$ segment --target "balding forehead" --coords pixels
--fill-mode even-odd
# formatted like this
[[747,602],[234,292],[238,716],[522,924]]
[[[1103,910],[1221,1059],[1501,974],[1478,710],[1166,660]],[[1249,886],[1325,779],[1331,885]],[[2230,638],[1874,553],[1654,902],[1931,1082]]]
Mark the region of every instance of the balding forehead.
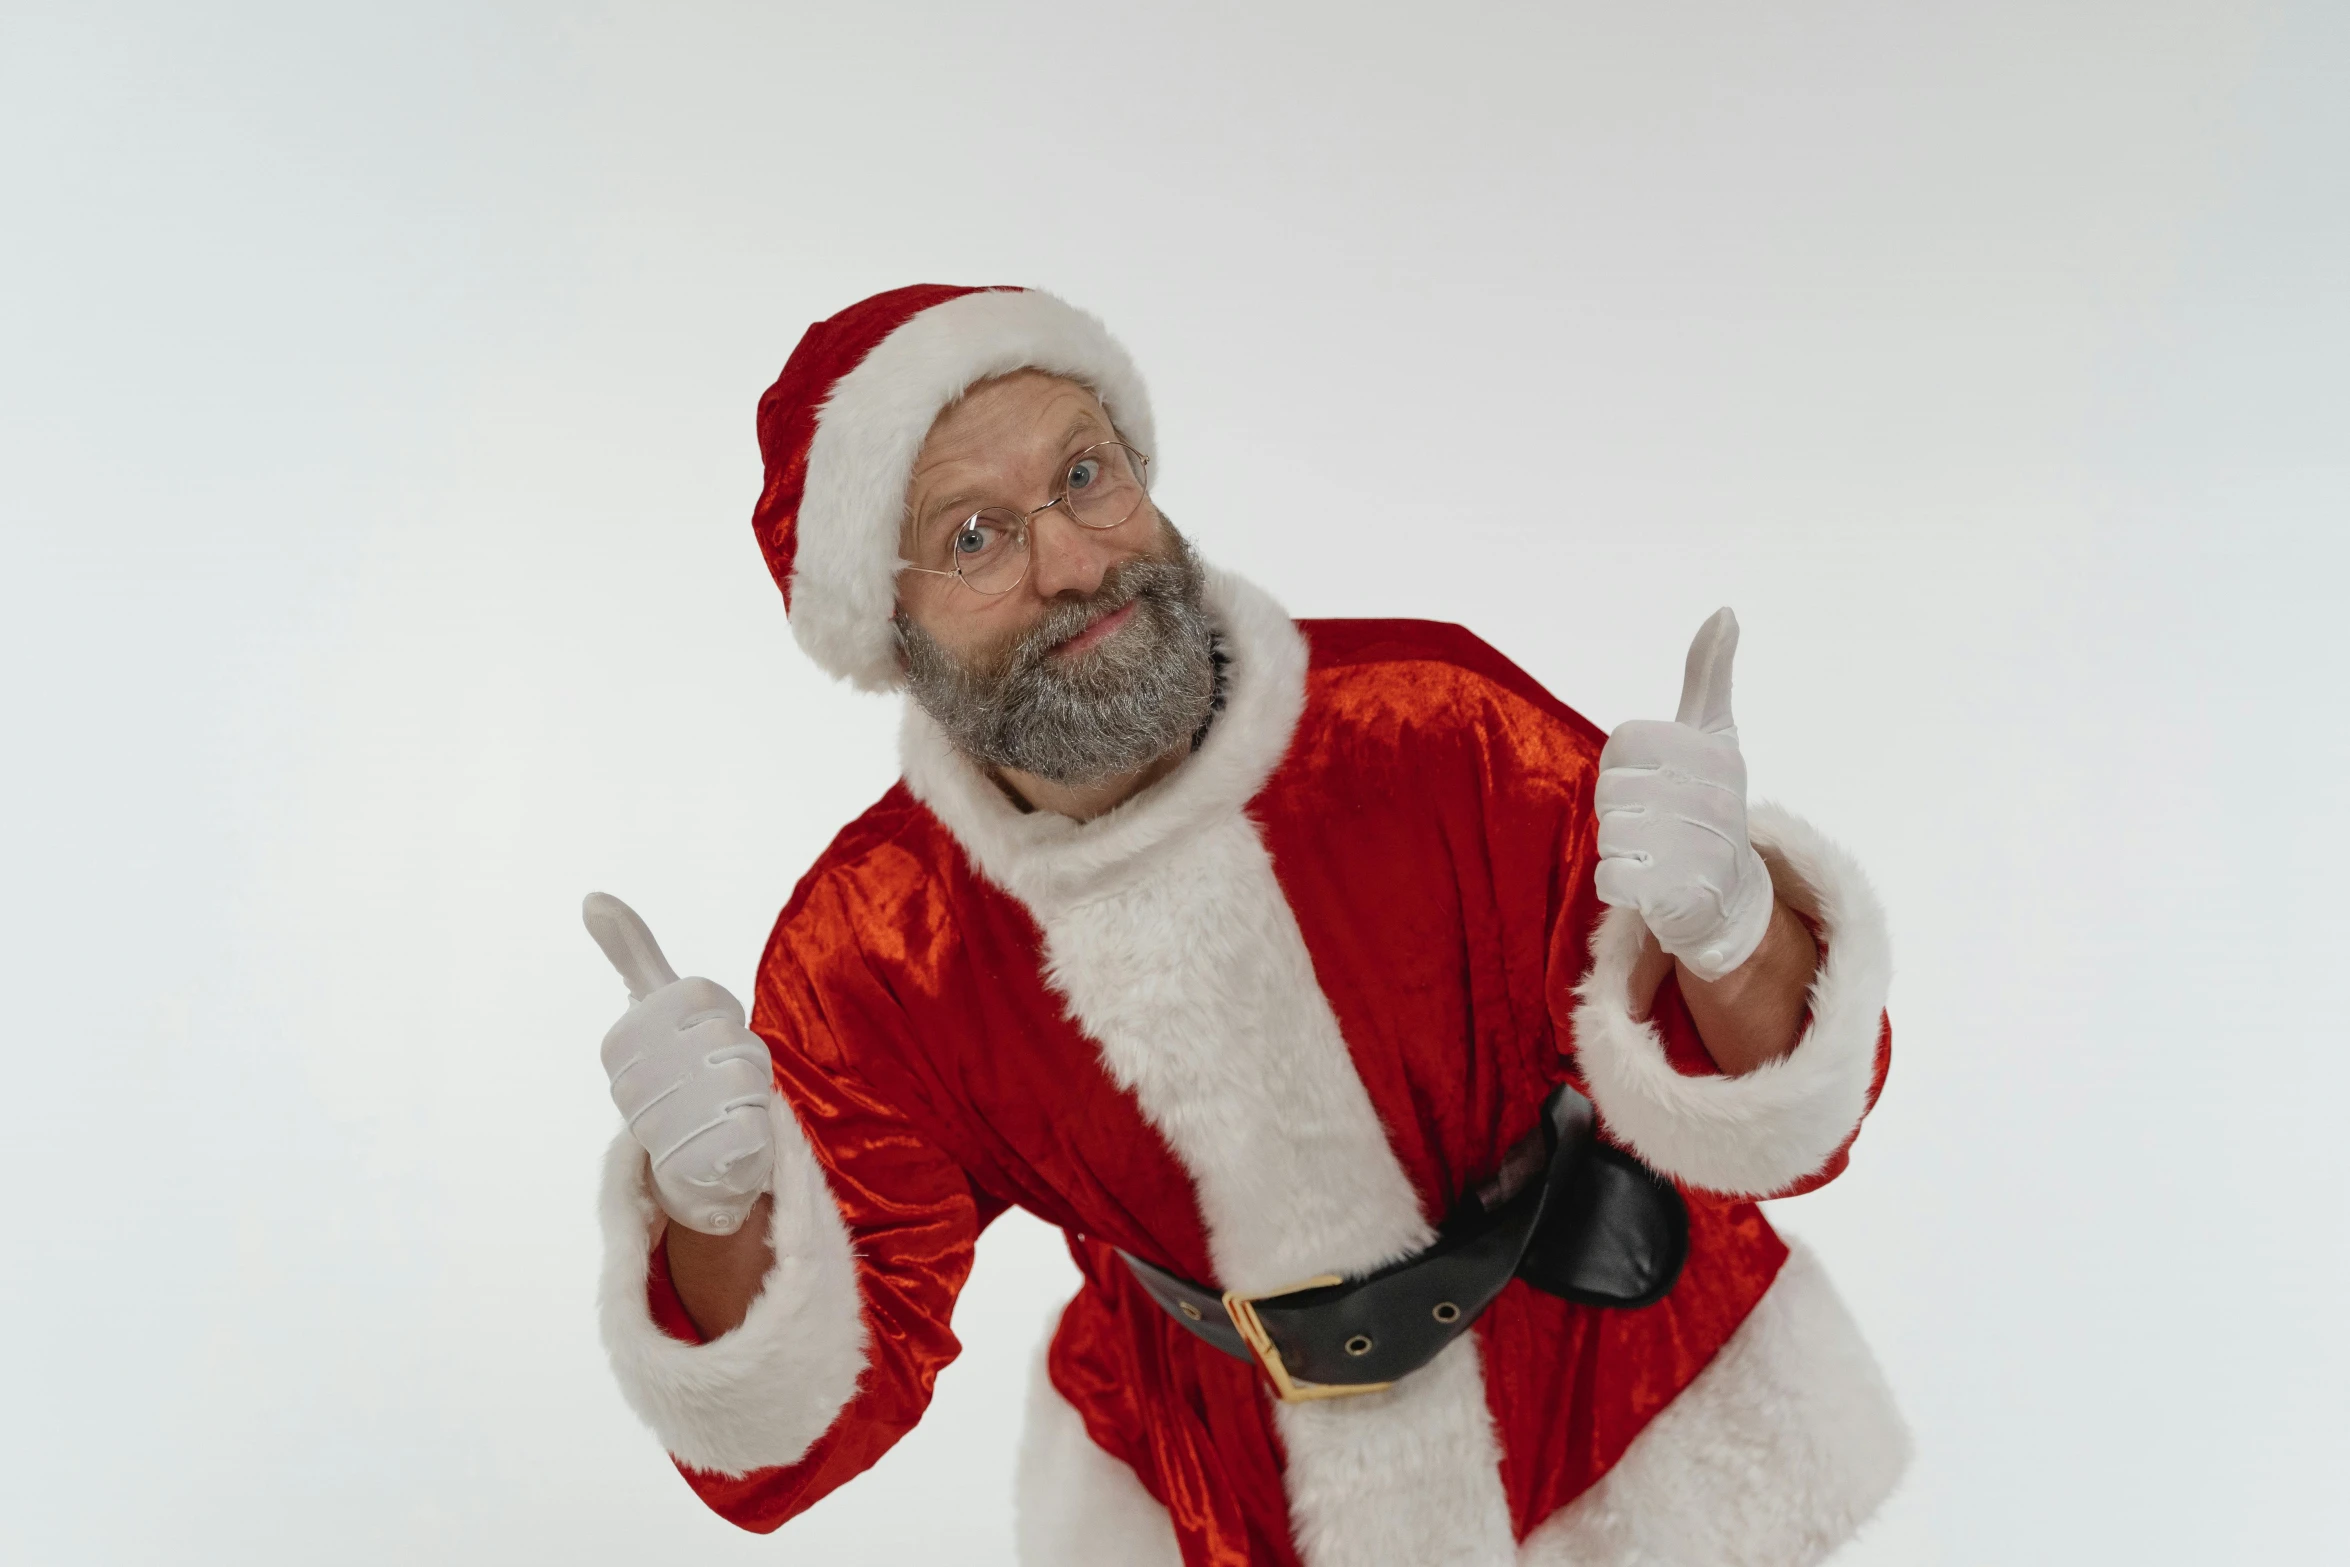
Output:
[[937,414],[915,459],[910,476],[917,477],[940,462],[957,460],[971,455],[956,431],[942,450],[933,446],[952,423],[968,410],[973,401],[995,391],[1027,382],[1050,390],[1050,396],[1039,411],[1049,417],[1052,407],[1074,400],[1078,405],[1069,416],[1064,439],[1090,425],[1108,434],[1115,434],[1115,425],[1097,394],[1082,382],[1036,370],[1024,370],[978,382]]

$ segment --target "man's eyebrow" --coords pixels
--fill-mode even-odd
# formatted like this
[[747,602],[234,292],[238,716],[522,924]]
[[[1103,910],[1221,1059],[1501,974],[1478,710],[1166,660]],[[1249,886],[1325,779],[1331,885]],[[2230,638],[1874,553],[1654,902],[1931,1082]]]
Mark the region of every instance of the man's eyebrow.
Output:
[[970,491],[956,493],[937,500],[926,500],[916,518],[917,525],[928,525],[938,520],[942,513],[970,506],[975,498]]
[[[973,506],[978,496],[972,491],[960,491],[939,499],[926,499],[912,520],[915,527],[923,528],[933,526],[945,514]],[[1091,410],[1080,410],[1067,426],[1058,443],[1065,449],[1080,436],[1106,428],[1104,421],[1096,417]]]

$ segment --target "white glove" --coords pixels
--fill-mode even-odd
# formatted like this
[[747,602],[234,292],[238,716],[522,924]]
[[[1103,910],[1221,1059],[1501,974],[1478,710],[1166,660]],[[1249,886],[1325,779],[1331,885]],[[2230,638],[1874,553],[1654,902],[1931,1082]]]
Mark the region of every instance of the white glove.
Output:
[[773,1067],[767,1048],[747,1027],[743,1007],[727,990],[707,978],[677,978],[642,920],[621,900],[596,892],[586,898],[583,913],[589,931],[627,984],[633,1004],[603,1039],[601,1054],[614,1102],[649,1157],[658,1202],[671,1219],[703,1234],[732,1234],[771,1179],[774,1152],[769,1117]]
[[1775,899],[1768,871],[1748,839],[1745,770],[1731,713],[1731,673],[1739,626],[1726,606],[1702,625],[1689,650],[1677,721],[1628,721],[1614,730],[1602,753],[1595,801],[1599,816],[1596,891],[1602,902],[1637,910],[1661,946],[1703,980],[1715,981],[1743,964],[1760,944],[1770,924]]

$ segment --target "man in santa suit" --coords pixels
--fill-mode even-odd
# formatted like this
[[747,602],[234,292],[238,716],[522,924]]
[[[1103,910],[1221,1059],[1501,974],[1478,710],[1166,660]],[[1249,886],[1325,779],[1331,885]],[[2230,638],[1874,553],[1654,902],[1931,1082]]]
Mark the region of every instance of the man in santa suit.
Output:
[[[901,781],[839,835],[795,889],[764,950],[750,1014],[708,979],[677,979],[624,905],[592,897],[588,919],[635,998],[602,1050],[626,1124],[607,1161],[602,1328],[622,1389],[705,1501],[742,1527],[770,1531],[865,1469],[916,1423],[957,1344],[949,1320],[981,1230],[1015,1205],[1063,1229],[1083,1280],[1038,1364],[1022,1440],[1018,1542],[1030,1564],[1810,1564],[1853,1534],[1898,1479],[1908,1442],[1868,1350],[1814,1258],[1775,1235],[1753,1203],[1835,1177],[1886,1074],[1889,950],[1879,907],[1849,857],[1792,814],[1749,802],[1728,699],[1735,621],[1717,615],[1692,647],[1679,719],[1598,731],[1464,629],[1419,621],[1293,621],[1260,588],[1204,565],[1148,495],[1153,421],[1135,366],[1095,319],[1040,291],[919,286],[876,296],[810,328],[758,410],[767,481],[753,523],[803,649],[841,679],[905,693]],[[1685,1260],[1655,1300],[1535,1287],[1503,1220],[1599,1176],[1599,1149],[1670,1210]]]

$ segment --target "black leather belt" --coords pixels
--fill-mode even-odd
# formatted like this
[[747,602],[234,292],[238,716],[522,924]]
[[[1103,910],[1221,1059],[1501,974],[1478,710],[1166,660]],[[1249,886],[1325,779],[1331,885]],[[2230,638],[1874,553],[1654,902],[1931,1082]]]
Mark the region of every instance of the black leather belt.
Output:
[[1505,1159],[1502,1172],[1447,1217],[1430,1248],[1356,1279],[1325,1275],[1261,1294],[1215,1291],[1121,1252],[1143,1287],[1182,1327],[1227,1354],[1258,1364],[1284,1402],[1377,1392],[1426,1364],[1467,1328],[1514,1276],[1550,1293],[1590,1305],[1630,1309],[1654,1303],[1670,1291],[1687,1256],[1687,1212],[1677,1191],[1628,1154],[1597,1142],[1590,1101],[1562,1084],[1546,1102],[1542,1124]]

